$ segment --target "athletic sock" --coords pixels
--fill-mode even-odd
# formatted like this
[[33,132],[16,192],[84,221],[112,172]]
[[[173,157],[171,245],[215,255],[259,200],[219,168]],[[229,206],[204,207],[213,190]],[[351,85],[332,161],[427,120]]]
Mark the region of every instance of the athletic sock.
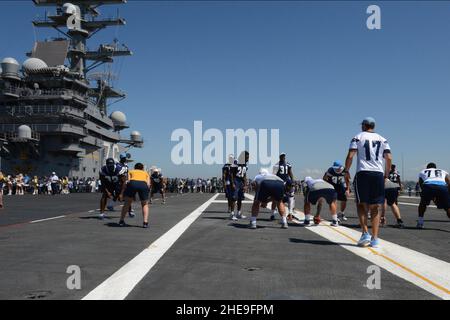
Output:
[[305,220],[310,221],[311,221],[311,215],[309,214],[307,215],[305,215]]
[[333,221],[337,221],[337,215],[332,215],[332,219]]
[[253,217],[250,218],[251,222],[252,223],[256,223],[256,217],[251,216]]
[[283,224],[287,223],[287,219],[286,216],[282,216],[282,222]]

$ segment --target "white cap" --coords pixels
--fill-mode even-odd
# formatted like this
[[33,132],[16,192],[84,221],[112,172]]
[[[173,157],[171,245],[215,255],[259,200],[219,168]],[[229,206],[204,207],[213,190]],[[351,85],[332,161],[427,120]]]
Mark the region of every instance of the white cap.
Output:
[[234,160],[234,155],[232,154],[231,153],[228,157],[228,164],[233,164]]
[[304,179],[305,183],[307,183],[313,181],[313,178],[309,176],[305,177],[305,181]]

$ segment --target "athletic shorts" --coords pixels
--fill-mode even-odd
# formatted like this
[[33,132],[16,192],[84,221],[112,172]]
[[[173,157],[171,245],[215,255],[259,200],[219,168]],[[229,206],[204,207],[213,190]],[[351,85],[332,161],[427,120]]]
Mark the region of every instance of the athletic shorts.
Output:
[[330,204],[335,201],[337,200],[337,192],[333,189],[322,189],[313,191],[308,190],[305,196],[305,201],[306,203],[310,203],[315,206],[320,198],[324,198],[328,204]]
[[162,184],[154,184],[152,187],[151,193],[153,194],[156,193],[160,192],[161,193],[163,192],[163,188]]
[[231,185],[226,185],[225,188],[225,194],[226,198],[231,200],[233,197],[233,193],[231,187]]
[[348,200],[346,194],[346,188],[341,185],[334,185],[335,189],[337,193],[337,200],[342,201],[346,201]]
[[133,180],[129,181],[125,190],[124,192],[124,196],[135,199],[136,192],[139,196],[140,201],[145,201],[149,199],[149,189],[147,183],[143,181],[138,181]]
[[387,200],[387,204],[390,206],[394,205],[392,204],[397,204],[398,200],[399,193],[399,189],[397,188],[391,188],[389,189],[385,189],[385,199]]
[[355,181],[355,190],[357,203],[366,203],[370,205],[379,204],[384,204],[385,198],[385,189],[384,174],[380,172],[368,171],[361,171],[356,174]]
[[259,187],[255,197],[258,201],[266,203],[270,200],[280,202],[283,198],[285,191],[284,182],[277,180],[266,180],[262,181]]
[[105,191],[107,191],[113,195],[115,201],[118,196],[119,196],[121,190],[121,186],[120,184],[114,185],[116,184],[105,184],[100,186],[100,191],[105,194],[108,193]]
[[245,199],[244,192],[244,180],[240,179],[235,179],[235,188],[233,196],[233,199],[234,201],[243,200]]
[[435,203],[439,210],[440,209],[448,210],[450,207],[450,197],[448,187],[443,185],[423,184],[421,195],[421,204],[428,206],[433,199]]

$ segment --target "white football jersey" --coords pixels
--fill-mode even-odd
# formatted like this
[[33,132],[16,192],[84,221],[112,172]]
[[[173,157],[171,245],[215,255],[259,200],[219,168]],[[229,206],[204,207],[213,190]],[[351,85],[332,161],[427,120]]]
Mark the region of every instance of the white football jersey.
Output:
[[426,184],[442,185],[446,186],[447,184],[445,179],[448,174],[449,173],[445,171],[440,169],[430,168],[429,169],[425,169],[421,171],[419,175],[419,179],[422,179],[425,185]]
[[386,139],[380,135],[376,133],[372,132],[361,132],[352,139],[349,149],[352,150],[357,150],[357,172],[364,171],[371,171],[384,173],[384,153],[390,153],[390,147]]

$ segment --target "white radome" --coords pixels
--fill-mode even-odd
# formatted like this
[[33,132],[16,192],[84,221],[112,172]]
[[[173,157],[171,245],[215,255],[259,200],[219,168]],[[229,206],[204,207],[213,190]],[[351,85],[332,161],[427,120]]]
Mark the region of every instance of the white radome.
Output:
[[127,125],[126,124],[126,116],[123,112],[119,111],[115,111],[111,113],[110,118],[113,121],[114,125],[121,126]]
[[142,139],[142,137],[139,131],[132,131],[130,135],[131,139],[134,141],[141,141]]
[[18,137],[21,138],[31,138],[31,128],[29,126],[25,125],[22,125],[18,127]]
[[23,69],[26,71],[30,71],[43,69],[48,68],[48,66],[43,60],[36,58],[28,58],[30,59],[25,60],[23,64]]
[[75,14],[77,10],[76,6],[70,3],[65,3],[62,7],[63,11],[65,14],[70,15]]
[[4,58],[1,63],[4,64],[12,64],[19,65],[18,61],[16,59],[9,57],[5,58]]

